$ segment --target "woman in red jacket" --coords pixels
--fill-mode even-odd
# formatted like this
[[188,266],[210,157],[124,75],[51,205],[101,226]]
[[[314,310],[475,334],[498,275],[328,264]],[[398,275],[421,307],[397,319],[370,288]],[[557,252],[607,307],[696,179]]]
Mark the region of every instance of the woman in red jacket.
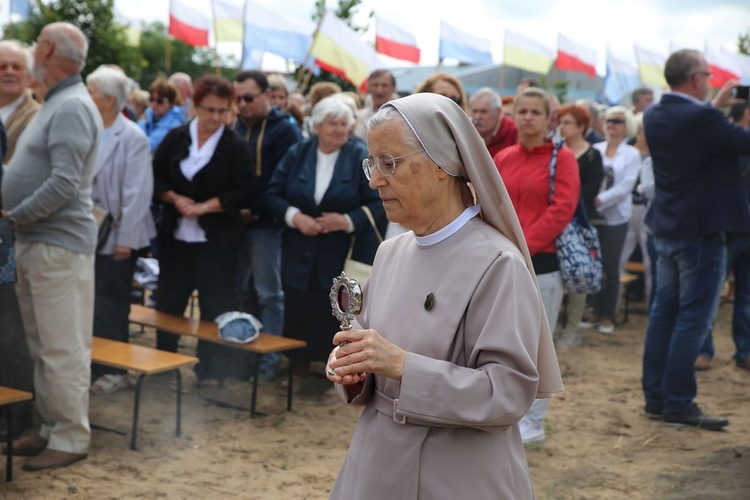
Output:
[[[514,116],[518,133],[518,143],[501,151],[493,159],[505,184],[519,219],[532,259],[551,332],[554,332],[563,296],[563,288],[558,265],[555,240],[572,218],[580,196],[580,182],[577,159],[567,147],[557,147],[548,136],[548,124],[550,113],[549,94],[538,88],[527,88],[517,96],[514,105]],[[544,420],[549,400],[537,399],[520,423],[521,432],[525,443],[536,442],[544,439]],[[556,155],[554,194],[550,202],[550,164]]]

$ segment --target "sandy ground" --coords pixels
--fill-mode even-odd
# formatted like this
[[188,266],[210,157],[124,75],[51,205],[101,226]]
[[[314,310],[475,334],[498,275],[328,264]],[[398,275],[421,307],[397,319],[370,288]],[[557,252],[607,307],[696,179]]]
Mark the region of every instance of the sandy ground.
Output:
[[[248,412],[211,403],[206,397],[249,408],[250,384],[231,380],[221,389],[192,389],[193,373],[184,371],[183,436],[174,438],[175,388],[173,377],[168,374],[148,378],[144,385],[138,451],[128,449],[133,399],[133,389],[91,399],[91,422],[127,431],[125,436],[95,429],[89,459],[64,469],[33,473],[20,470],[24,459],[17,458],[13,483],[0,482],[0,497],[12,499],[227,498],[258,499],[325,499],[345,454],[359,410],[321,401],[320,396],[328,385],[317,378],[299,385],[292,412],[285,412],[285,394],[280,384],[261,388],[258,408],[268,416],[250,420]],[[640,371],[646,318],[641,303],[635,303],[628,323],[617,328],[613,336],[604,336],[593,331],[584,331],[584,345],[558,352],[567,392],[551,402],[546,442],[526,448],[537,497],[545,499],[745,499],[750,498],[750,373],[736,369],[732,360],[733,348],[729,326],[732,304],[722,304],[716,336],[717,354],[712,371],[699,373],[699,402],[708,413],[729,416],[731,423],[725,432],[713,432],[682,428],[668,428],[643,416]],[[153,332],[147,330],[146,335],[134,338],[134,342],[153,345]],[[189,343],[184,352],[193,352]]]

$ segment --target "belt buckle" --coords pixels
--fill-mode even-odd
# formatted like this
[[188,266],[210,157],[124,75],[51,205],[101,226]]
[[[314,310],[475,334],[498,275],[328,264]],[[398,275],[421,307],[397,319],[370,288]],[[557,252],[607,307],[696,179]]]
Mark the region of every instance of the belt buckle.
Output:
[[404,415],[398,415],[398,409],[397,407],[398,403],[398,399],[394,399],[393,402],[393,421],[398,424],[402,425],[406,425],[407,421],[407,417]]

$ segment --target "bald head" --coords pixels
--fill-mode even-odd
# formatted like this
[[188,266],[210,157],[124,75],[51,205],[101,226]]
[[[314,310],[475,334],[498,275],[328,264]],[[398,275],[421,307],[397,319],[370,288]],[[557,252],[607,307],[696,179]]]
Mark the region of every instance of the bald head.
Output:
[[54,44],[54,52],[57,57],[62,60],[61,63],[68,62],[74,64],[77,72],[82,71],[85,65],[88,49],[88,41],[82,31],[71,23],[63,22],[56,22],[48,25],[42,30],[42,34],[48,36],[50,41]]

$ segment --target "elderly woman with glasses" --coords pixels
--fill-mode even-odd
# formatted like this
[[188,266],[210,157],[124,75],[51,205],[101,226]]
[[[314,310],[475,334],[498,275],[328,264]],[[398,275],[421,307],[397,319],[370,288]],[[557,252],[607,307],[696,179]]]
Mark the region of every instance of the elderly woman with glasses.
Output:
[[[128,343],[128,319],[131,295],[131,285],[137,257],[145,252],[156,233],[148,206],[153,192],[153,180],[148,139],[136,124],[127,119],[121,112],[130,91],[130,81],[120,70],[101,66],[87,77],[86,84],[102,119],[104,129],[99,147],[92,186],[92,197],[94,204],[103,208],[114,217],[115,224],[107,239],[101,242],[96,254],[95,273],[94,335]],[[109,393],[127,387],[127,371],[93,364],[91,393],[95,395]]]
[[158,77],[151,85],[148,90],[150,107],[146,108],[143,114],[143,118],[139,124],[148,137],[150,145],[150,153],[154,154],[159,145],[169,131],[185,123],[184,110],[178,104],[179,94],[175,85],[162,77]]
[[388,219],[408,227],[411,231],[385,241],[378,249],[370,279],[363,285],[363,308],[352,329],[336,333],[326,372],[347,404],[364,406],[343,465],[331,493],[331,499],[358,498],[533,498],[533,491],[518,423],[536,396],[547,397],[563,389],[551,337],[525,238],[504,184],[482,140],[466,113],[449,98],[422,92],[386,103],[368,122],[367,145],[372,156],[364,165],[372,188],[379,190]]
[[641,157],[639,151],[628,143],[628,139],[634,137],[637,132],[637,123],[631,111],[621,106],[615,106],[607,110],[605,117],[606,127],[605,131],[606,141],[593,145],[602,155],[604,174],[602,186],[594,202],[599,217],[593,217],[600,241],[603,267],[603,276],[602,289],[592,297],[594,317],[582,325],[589,327],[598,326],[598,332],[610,336],[614,331],[614,322],[620,286],[619,281],[620,259],[632,213],[632,192],[639,175],[641,167]]
[[320,100],[313,108],[311,118],[314,134],[311,138],[293,145],[281,160],[272,177],[266,192],[265,202],[270,212],[287,226],[282,239],[282,278],[285,296],[284,335],[305,340],[309,346],[295,358],[301,361],[299,374],[304,375],[311,361],[325,361],[330,351],[330,336],[340,327],[331,313],[329,294],[333,279],[341,274],[354,236],[353,260],[371,264],[379,242],[369,217],[379,226],[378,231],[383,234],[385,222],[384,209],[377,192],[370,189],[360,165],[368,151],[361,141],[351,138],[349,134],[355,118],[351,107],[335,95]]
[[[158,298],[156,308],[161,311],[182,316],[194,289],[200,294],[200,319],[210,320],[237,307],[234,291],[240,247],[244,232],[239,210],[252,207],[255,195],[255,178],[251,169],[252,158],[244,140],[224,124],[234,97],[232,84],[222,77],[207,75],[196,81],[193,99],[195,118],[188,123],[169,132],[154,155],[155,198],[165,204],[158,231],[160,273],[158,280]],[[201,361],[195,368],[199,387],[219,386],[228,375],[244,372],[245,356],[237,350],[207,342],[198,342],[197,354]],[[156,348],[173,352],[177,350],[178,336],[158,331]]]

